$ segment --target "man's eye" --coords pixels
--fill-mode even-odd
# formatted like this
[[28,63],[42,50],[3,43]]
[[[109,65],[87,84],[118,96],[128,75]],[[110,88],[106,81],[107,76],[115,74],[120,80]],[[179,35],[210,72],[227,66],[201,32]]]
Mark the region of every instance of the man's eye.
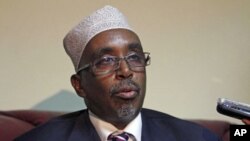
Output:
[[115,58],[111,57],[104,57],[102,58],[96,62],[96,65],[109,65],[114,63],[115,62]]
[[137,61],[142,59],[144,58],[137,54],[132,54],[130,55],[129,55],[127,59],[130,61]]

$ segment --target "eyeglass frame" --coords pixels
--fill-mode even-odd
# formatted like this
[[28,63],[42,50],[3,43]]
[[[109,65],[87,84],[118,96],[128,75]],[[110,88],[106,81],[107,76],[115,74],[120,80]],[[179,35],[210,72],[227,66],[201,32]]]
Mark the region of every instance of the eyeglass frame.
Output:
[[[127,57],[131,55],[132,54],[129,54],[123,57],[111,56],[114,57],[119,61],[116,61],[117,64],[118,62],[117,68],[111,70],[106,72],[107,73],[103,73],[103,74],[107,74],[111,72],[115,71],[120,68],[120,64],[121,60],[124,60],[127,64],[130,70],[135,71],[133,70],[132,70],[130,65],[127,60]],[[95,64],[93,64],[97,61],[95,59],[93,62],[86,64],[82,67],[81,67],[77,70],[77,74],[78,73],[91,67],[92,71],[94,66],[95,68]],[[145,58],[144,62],[145,60],[145,66],[139,66],[141,67],[145,67],[149,65],[150,65],[151,61],[150,53],[148,52],[143,52]]]

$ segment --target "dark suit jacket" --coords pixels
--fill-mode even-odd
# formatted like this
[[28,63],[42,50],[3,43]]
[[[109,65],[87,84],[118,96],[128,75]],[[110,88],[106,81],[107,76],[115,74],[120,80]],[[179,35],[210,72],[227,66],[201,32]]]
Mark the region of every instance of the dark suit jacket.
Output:
[[[203,141],[219,141],[216,135],[215,135],[206,129],[196,124],[173,117],[169,115],[151,110],[146,109],[142,109],[141,113],[142,119],[142,141]],[[94,127],[90,121],[87,110],[80,111],[61,116],[50,121],[43,125],[38,127],[16,139],[15,141],[101,141]]]

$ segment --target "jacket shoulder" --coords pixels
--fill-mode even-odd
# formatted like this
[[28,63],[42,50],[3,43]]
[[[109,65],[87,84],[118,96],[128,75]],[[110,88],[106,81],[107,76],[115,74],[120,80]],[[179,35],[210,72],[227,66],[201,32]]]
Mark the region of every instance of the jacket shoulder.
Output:
[[67,136],[71,131],[74,127],[76,121],[79,116],[87,112],[86,110],[82,110],[80,111],[74,112],[59,116],[50,120],[44,124],[39,126],[24,134],[14,140],[15,141],[53,141],[58,140],[62,141],[67,140]]
[[147,109],[143,109],[141,112],[142,116],[142,125],[143,123],[142,133],[143,139],[148,140],[145,138],[150,138],[149,136],[155,136],[159,137],[159,139],[168,137],[168,140],[179,141],[194,141],[192,140],[199,141],[219,141],[219,139],[217,135],[213,133],[209,130],[195,123],[185,120],[172,116],[171,115],[156,111]]

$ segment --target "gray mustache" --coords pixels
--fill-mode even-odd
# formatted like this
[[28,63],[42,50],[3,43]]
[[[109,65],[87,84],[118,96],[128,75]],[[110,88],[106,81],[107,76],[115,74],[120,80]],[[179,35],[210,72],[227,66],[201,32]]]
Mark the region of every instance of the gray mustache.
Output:
[[127,79],[123,80],[119,83],[112,86],[110,90],[110,92],[111,96],[125,89],[129,89],[131,90],[138,91],[139,93],[140,89],[140,86],[135,82],[130,79]]

